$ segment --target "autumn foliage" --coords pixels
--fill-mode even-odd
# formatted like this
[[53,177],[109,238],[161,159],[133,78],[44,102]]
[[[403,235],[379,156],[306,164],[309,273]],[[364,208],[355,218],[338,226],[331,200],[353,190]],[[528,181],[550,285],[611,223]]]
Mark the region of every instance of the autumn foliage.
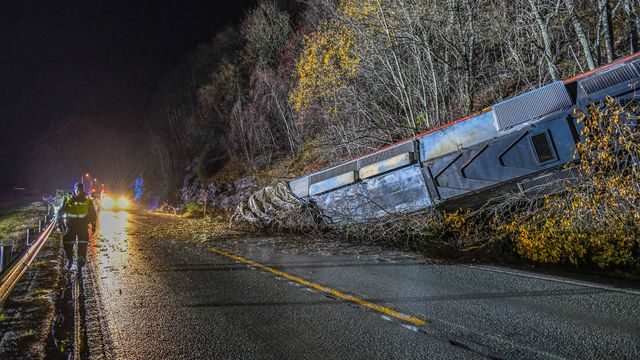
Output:
[[602,268],[619,268],[640,270],[640,130],[638,126],[638,106],[633,103],[624,105],[610,98],[603,104],[591,106],[586,112],[577,112],[578,122],[585,125],[581,133],[585,140],[577,146],[580,163],[574,166],[580,175],[580,180],[560,194],[546,196],[541,205],[533,210],[517,214],[512,221],[497,228],[512,233],[516,253],[535,262],[552,263],[565,263],[575,265],[596,265]]
[[[577,74],[638,50],[640,8],[637,1],[620,0],[615,7],[611,1],[489,0],[428,1],[339,0],[281,1],[260,1],[237,26],[229,26],[197,49],[163,79],[147,116],[156,178],[165,194],[173,194],[191,176],[205,182],[214,180],[220,164],[233,164],[245,175],[263,172],[281,181],[338,163],[478,111],[510,97]],[[490,247],[498,243],[513,245],[512,251],[535,262],[638,269],[639,197],[637,107],[631,103],[620,104],[611,99],[578,115],[584,139],[578,150],[580,162],[572,165],[582,178],[570,188],[539,201],[517,197],[476,209],[403,216],[361,229],[351,225],[347,233],[374,239],[394,239],[409,247],[423,248],[439,243],[465,251]]]

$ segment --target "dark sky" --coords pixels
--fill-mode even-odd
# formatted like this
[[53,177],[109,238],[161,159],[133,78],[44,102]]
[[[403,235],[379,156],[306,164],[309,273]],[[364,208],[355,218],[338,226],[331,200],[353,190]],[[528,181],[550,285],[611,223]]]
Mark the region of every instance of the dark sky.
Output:
[[[256,4],[255,0],[215,1],[184,0],[180,1],[62,0],[47,1],[3,0],[0,4],[0,188],[32,185],[48,192],[52,186],[66,186],[84,169],[98,173],[110,170],[111,174],[94,174],[106,178],[113,177],[126,178],[137,171],[133,154],[141,154],[145,139],[142,115],[149,99],[164,75],[200,43],[209,42],[213,35],[229,24],[238,22],[247,9]],[[45,158],[47,165],[40,165]]]

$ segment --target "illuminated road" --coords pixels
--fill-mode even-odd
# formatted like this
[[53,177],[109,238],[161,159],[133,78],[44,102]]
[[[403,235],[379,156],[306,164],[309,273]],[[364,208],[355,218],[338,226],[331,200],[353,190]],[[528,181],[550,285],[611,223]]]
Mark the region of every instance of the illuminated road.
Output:
[[640,290],[500,268],[439,264],[402,252],[369,247],[344,245],[329,241],[308,241],[303,245],[284,239],[257,238],[196,245],[165,238],[132,237],[130,227],[182,220],[167,216],[105,211],[101,215],[97,239],[92,251],[105,314],[117,356],[123,359],[350,359],[481,358],[638,358],[640,354]]

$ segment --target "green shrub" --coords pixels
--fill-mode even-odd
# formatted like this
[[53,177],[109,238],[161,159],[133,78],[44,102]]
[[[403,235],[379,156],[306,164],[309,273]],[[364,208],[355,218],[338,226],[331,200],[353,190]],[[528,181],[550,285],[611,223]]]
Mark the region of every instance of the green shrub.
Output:
[[198,218],[203,217],[204,205],[198,202],[189,202],[185,204],[186,210],[184,214],[182,216],[186,218]]

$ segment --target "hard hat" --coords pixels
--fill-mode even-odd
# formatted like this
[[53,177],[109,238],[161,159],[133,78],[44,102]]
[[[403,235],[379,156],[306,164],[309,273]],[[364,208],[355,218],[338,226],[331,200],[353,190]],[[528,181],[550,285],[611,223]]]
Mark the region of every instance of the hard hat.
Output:
[[76,182],[74,185],[74,190],[77,189],[85,190],[84,189],[84,184],[83,186],[82,182]]

